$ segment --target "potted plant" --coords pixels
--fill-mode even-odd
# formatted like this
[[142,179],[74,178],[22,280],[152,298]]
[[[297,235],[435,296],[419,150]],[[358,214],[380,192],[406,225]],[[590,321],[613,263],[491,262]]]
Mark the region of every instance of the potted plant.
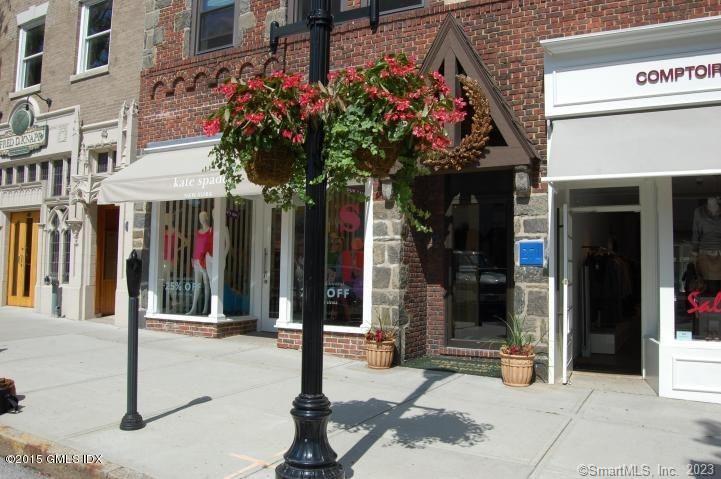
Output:
[[263,193],[267,202],[287,207],[291,206],[295,194],[305,199],[305,158],[304,145],[308,118],[325,100],[321,98],[317,89],[303,82],[299,74],[289,75],[283,72],[276,72],[268,77],[254,77],[247,80],[233,78],[218,87],[218,91],[225,96],[225,103],[204,121],[204,134],[211,136],[222,133],[220,142],[214,149],[214,158],[210,166],[219,170],[226,180],[226,186],[229,191],[246,175],[250,181],[263,186]]
[[395,327],[385,327],[379,316],[379,321],[376,327],[372,326],[366,334],[366,343],[365,345],[368,367],[375,369],[386,369],[391,367],[395,348],[395,341],[397,334]]
[[419,72],[414,60],[401,53],[388,55],[361,68],[350,68],[330,73],[328,89],[321,87],[322,95],[329,97],[324,106],[326,171],[329,188],[344,189],[349,182],[363,180],[369,177],[381,179],[389,177],[392,181],[394,200],[411,225],[417,229],[428,230],[422,222],[428,215],[413,205],[411,188],[415,177],[427,171],[422,165],[427,158],[444,154],[450,142],[444,126],[463,120],[465,103],[461,98],[452,99],[442,74],[423,75]]
[[507,339],[500,349],[501,365],[501,371],[503,383],[509,386],[520,387],[524,387],[530,385],[533,379],[535,354],[533,340],[533,336],[526,331],[524,318],[514,315],[509,315],[509,320],[506,322],[507,326]]

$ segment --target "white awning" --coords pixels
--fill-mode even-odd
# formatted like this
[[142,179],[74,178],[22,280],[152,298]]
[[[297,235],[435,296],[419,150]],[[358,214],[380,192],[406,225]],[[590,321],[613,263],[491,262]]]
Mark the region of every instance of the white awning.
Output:
[[553,120],[549,145],[548,174],[545,181],[559,181],[591,179],[712,174],[721,173],[721,106],[702,107]]
[[[185,148],[152,152],[147,153],[126,168],[102,181],[97,204],[108,204],[137,201],[167,201],[199,198],[222,197],[226,195],[224,177],[216,170],[209,169],[211,159],[208,155],[213,147],[206,145]],[[254,196],[262,194],[262,187],[245,180],[233,190],[233,194],[239,196]]]

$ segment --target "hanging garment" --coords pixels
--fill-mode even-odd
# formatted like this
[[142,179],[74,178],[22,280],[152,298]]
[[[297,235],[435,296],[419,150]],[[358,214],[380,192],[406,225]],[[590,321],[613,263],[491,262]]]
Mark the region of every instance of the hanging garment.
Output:
[[195,235],[194,248],[192,259],[198,261],[201,267],[206,268],[206,254],[210,254],[212,257],[213,251],[213,228],[211,227],[205,232],[198,230]]

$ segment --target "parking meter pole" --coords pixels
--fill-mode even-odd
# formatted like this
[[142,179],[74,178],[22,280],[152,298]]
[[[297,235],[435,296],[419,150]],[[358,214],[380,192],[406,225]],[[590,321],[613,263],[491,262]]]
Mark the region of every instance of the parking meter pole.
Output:
[[126,261],[126,270],[129,298],[128,339],[128,360],[127,383],[127,411],[120,423],[120,429],[128,431],[140,429],[145,426],[145,422],[137,410],[137,381],[138,359],[138,328],[139,292],[142,264],[135,251],[132,251],[130,256]]

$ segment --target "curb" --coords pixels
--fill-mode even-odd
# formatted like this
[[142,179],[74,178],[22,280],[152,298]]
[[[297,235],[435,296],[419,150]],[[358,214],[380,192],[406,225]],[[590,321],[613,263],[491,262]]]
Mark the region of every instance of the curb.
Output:
[[56,443],[12,428],[4,425],[0,425],[0,460],[5,461],[4,457],[8,455],[24,455],[31,456],[42,460],[41,464],[30,460],[15,463],[21,466],[28,467],[48,475],[54,479],[153,479],[152,476],[115,464],[104,459],[99,463],[49,463],[47,457],[69,458],[78,457],[82,458],[83,452]]

